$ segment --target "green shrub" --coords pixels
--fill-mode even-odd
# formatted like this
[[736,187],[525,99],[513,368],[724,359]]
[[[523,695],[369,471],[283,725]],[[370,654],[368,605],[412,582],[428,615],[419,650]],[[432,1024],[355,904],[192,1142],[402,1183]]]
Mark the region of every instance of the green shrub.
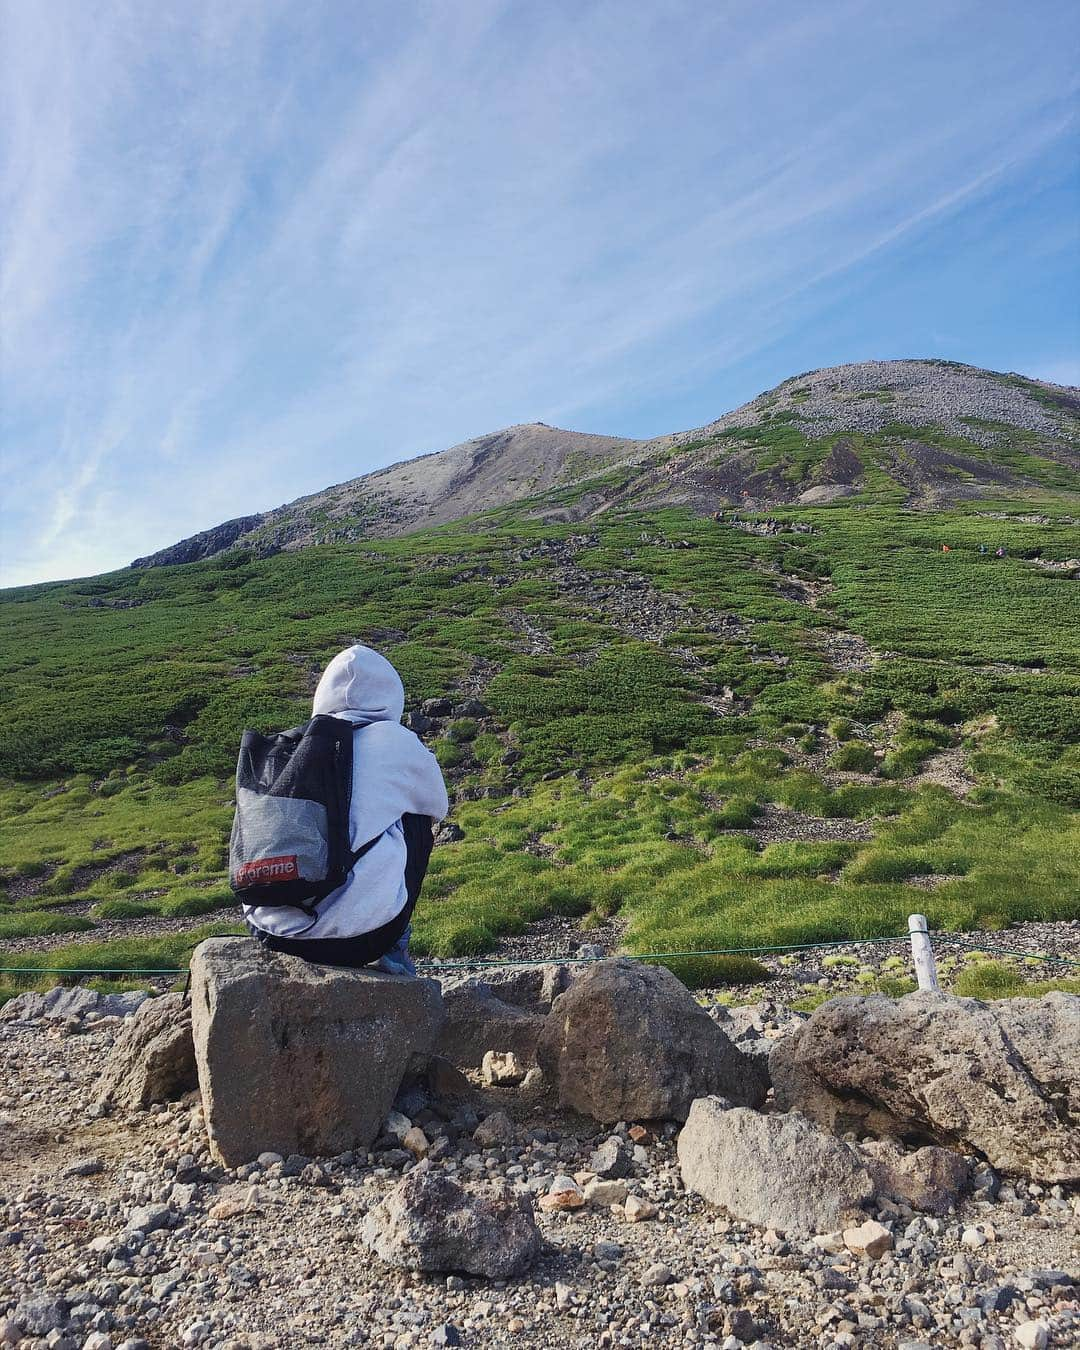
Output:
[[690,989],[721,987],[725,985],[752,984],[764,982],[771,978],[768,968],[751,958],[738,956],[689,955],[666,957],[660,962],[670,970]]
[[102,920],[136,919],[156,914],[158,911],[152,903],[116,898],[101,901],[94,906],[92,912],[95,918]]
[[54,912],[33,912],[13,913],[0,913],[0,939],[30,938],[58,934],[86,931],[94,928],[93,922],[85,917]]
[[853,740],[847,742],[831,755],[829,761],[830,767],[839,770],[873,773],[877,766],[877,760],[872,747],[861,741]]
[[452,722],[449,726],[446,734],[454,743],[463,744],[474,740],[478,734],[479,726],[475,720],[470,718],[461,718]]
[[442,737],[434,742],[432,749],[439,764],[444,769],[455,768],[464,762],[466,756],[460,745],[446,737]]

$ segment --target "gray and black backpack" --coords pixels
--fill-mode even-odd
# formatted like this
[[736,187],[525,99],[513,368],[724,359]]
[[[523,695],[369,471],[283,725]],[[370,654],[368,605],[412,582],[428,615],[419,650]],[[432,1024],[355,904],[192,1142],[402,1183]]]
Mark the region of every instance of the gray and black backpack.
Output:
[[236,807],[230,842],[230,885],[244,906],[292,906],[314,916],[316,903],[344,884],[357,861],[376,843],[374,838],[355,850],[351,848],[349,821],[353,768],[353,723],[321,714],[302,726],[268,736],[249,730],[243,733],[236,774]]

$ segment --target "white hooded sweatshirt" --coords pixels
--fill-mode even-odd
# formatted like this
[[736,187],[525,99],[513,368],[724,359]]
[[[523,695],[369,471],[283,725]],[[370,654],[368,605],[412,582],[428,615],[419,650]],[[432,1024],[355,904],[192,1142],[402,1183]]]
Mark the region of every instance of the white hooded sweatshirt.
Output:
[[313,698],[313,715],[329,715],[354,722],[353,779],[350,812],[351,845],[354,850],[378,836],[378,841],[356,864],[347,882],[319,903],[316,923],[300,909],[288,907],[244,907],[245,917],[260,930],[281,938],[327,939],[353,938],[380,928],[399,915],[407,900],[405,880],[406,846],[400,818],[407,812],[441,821],[448,811],[448,796],[437,761],[412,732],[399,723],[404,709],[404,691],[399,675],[388,660],[373,650],[358,644],[335,656],[324,672]]

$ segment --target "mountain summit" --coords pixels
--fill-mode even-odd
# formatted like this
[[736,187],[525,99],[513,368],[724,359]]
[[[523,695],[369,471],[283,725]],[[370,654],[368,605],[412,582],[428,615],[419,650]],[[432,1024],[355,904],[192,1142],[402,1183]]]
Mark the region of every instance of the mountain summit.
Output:
[[815,505],[847,498],[900,501],[925,509],[1014,489],[1080,489],[1080,390],[934,359],[851,363],[795,376],[704,427],[643,441],[564,430],[537,423],[518,425],[364,475],[264,513],[239,517],[134,562],[137,567],[193,562],[241,544],[263,554],[358,538],[401,535],[538,496],[538,514],[578,520],[620,506],[682,505],[703,513],[737,506],[757,511],[790,504]]

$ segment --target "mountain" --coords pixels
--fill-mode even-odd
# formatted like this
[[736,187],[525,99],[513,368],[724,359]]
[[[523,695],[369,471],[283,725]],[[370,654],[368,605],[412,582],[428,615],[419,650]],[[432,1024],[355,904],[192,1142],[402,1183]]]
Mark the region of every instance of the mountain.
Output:
[[999,492],[1080,487],[1080,390],[938,360],[855,363],[798,375],[702,428],[641,441],[561,430],[538,423],[515,426],[345,482],[262,514],[239,517],[134,562],[139,567],[191,562],[242,544],[261,556],[330,542],[401,535],[563,489],[589,485],[569,501],[544,501],[537,509],[543,519],[583,520],[617,507],[683,506],[703,515],[735,506],[764,511],[791,504],[815,505],[852,497],[929,509]]
[[[270,732],[305,720],[320,671],[335,652],[357,640],[378,647],[402,673],[408,723],[436,754],[450,786],[453,820],[440,834],[413,931],[416,950],[448,958],[499,949],[519,957],[571,952],[582,940],[635,952],[698,952],[902,934],[913,911],[949,932],[1047,921],[1054,945],[1080,910],[1080,561],[1077,390],[925,360],[861,364],[797,376],[712,424],[644,443],[520,426],[219,527],[156,560],[181,562],[5,591],[0,603],[0,967],[161,969],[181,966],[209,920],[236,920],[225,876],[236,750],[245,726]],[[691,983],[747,978],[747,962],[699,954],[669,961]],[[966,991],[1029,989],[1040,969],[1017,961]],[[896,988],[893,975],[854,966],[849,989]],[[0,976],[0,999],[23,975]]]

